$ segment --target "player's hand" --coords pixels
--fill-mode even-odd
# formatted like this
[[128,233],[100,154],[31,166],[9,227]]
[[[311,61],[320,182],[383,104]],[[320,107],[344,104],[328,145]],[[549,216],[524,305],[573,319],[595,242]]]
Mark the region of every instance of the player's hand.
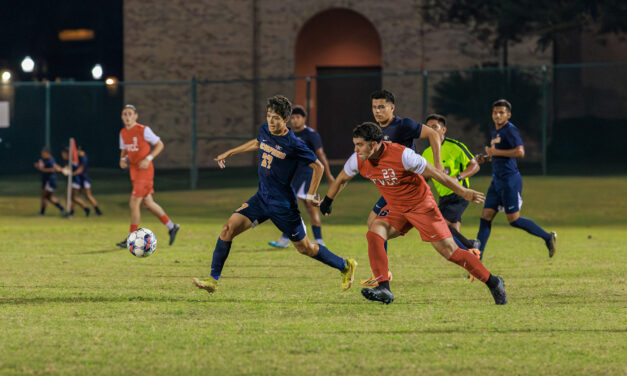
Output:
[[478,164],[482,164],[490,161],[490,157],[486,154],[478,154],[475,158]]
[[308,205],[314,205],[312,206],[318,207],[320,206],[322,201],[319,194],[317,193],[313,195],[307,194],[307,198],[306,201]]
[[64,176],[68,176],[70,174],[70,170],[69,167],[65,167],[61,169],[61,171]]
[[331,213],[332,209],[331,204],[332,206],[333,199],[332,199],[327,196],[325,196],[320,205],[320,209],[322,214],[328,217]]
[[44,164],[42,160],[38,160],[40,161],[34,163],[34,167],[38,170],[42,170],[44,168]]
[[494,146],[485,146],[485,152],[488,157],[490,157],[494,156],[495,149]]
[[214,159],[218,164],[221,169],[223,169],[226,167],[225,160],[231,155],[227,152],[226,152],[219,155],[215,158]]
[[485,200],[485,196],[483,193],[470,189],[465,189],[462,195],[463,198],[470,202],[477,203],[475,204],[480,204],[484,202]]
[[126,159],[124,158],[125,159],[121,159],[119,164],[120,168],[125,169],[128,167],[128,164]]
[[148,168],[150,164],[150,160],[146,159],[143,159],[140,163],[139,165],[140,169],[146,169]]

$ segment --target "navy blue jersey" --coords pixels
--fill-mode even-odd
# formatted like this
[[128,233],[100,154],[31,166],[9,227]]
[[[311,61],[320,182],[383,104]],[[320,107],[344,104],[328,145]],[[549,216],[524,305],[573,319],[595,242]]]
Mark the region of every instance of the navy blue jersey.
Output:
[[[56,182],[56,174],[53,172],[42,172],[42,182],[44,183],[49,181],[53,181]],[[47,169],[48,168],[53,168],[55,164],[55,161],[53,157],[49,157],[51,158],[44,159],[40,159],[41,162],[43,162],[43,167]]]
[[297,203],[295,195],[290,185],[293,177],[298,167],[304,164],[310,164],[316,161],[317,157],[306,144],[295,136],[293,131],[289,130],[287,134],[282,136],[275,136],[270,133],[267,122],[261,126],[257,139],[259,143],[259,159],[258,174],[260,179],[258,192],[267,205],[297,208]]
[[87,171],[88,167],[88,159],[86,154],[82,156],[79,155],[78,160],[79,161],[78,166],[83,166],[83,170],[81,174],[80,173],[80,177],[84,179],[88,179],[88,175]]
[[[518,130],[511,122],[509,122],[500,129],[493,131],[491,143],[496,149],[503,150],[513,149],[523,144],[523,143]],[[518,173],[516,158],[497,156],[493,156],[492,161],[493,175],[499,177],[507,176],[514,173]]]
[[[294,135],[305,143],[307,147],[315,153],[315,151],[323,146],[322,143],[321,138],[318,132],[311,128],[305,127],[302,131],[298,132],[294,132]],[[313,170],[312,168],[308,166],[309,162],[299,168],[297,175],[306,179],[311,179],[311,175]]]
[[394,115],[394,119],[385,127],[381,127],[383,132],[383,141],[388,141],[397,143],[410,148],[415,151],[414,139],[420,137],[422,128],[422,124],[416,122],[410,118],[402,118]]

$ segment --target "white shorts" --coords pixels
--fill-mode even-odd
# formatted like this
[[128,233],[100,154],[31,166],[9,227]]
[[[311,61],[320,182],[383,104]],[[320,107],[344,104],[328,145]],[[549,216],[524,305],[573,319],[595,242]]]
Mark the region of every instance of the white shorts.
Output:
[[46,182],[45,186],[44,187],[45,190],[49,192],[54,192],[55,190],[55,188],[51,187],[49,182]]

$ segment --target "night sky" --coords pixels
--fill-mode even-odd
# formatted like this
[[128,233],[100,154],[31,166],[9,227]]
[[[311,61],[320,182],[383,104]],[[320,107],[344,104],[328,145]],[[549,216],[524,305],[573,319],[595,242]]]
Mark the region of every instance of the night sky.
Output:
[[[23,0],[1,1],[0,20],[0,70],[10,69],[15,80],[25,81],[46,79],[53,80],[57,79],[82,81],[93,80],[91,70],[95,63],[100,63],[104,69],[103,79],[112,75],[122,80],[123,66],[123,53],[122,0],[37,0],[33,1]],[[59,31],[66,29],[92,29],[96,35],[93,40],[60,42]],[[23,73],[20,67],[22,59],[28,55],[35,61],[36,67],[34,72],[29,74]]]

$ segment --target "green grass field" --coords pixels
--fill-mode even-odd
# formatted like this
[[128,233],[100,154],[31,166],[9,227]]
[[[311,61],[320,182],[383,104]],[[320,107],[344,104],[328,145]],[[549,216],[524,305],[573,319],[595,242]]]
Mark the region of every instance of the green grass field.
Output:
[[[124,176],[93,182],[105,216],[62,220],[52,206],[45,217],[38,217],[38,181],[36,176],[0,179],[0,373],[4,375],[54,374],[71,375],[209,375],[253,374],[356,375],[458,374],[489,375],[627,375],[627,214],[627,177],[525,177],[523,215],[559,234],[557,255],[551,260],[542,241],[508,225],[503,215],[496,218],[484,261],[489,270],[504,277],[509,298],[508,306],[495,306],[487,288],[481,282],[469,283],[464,270],[442,258],[414,232],[390,242],[390,265],[394,275],[395,303],[387,306],[363,300],[357,284],[347,292],[340,291],[340,273],[296,252],[293,246],[285,250],[272,249],[266,244],[280,233],[268,222],[235,239],[218,292],[212,296],[191,286],[190,278],[208,275],[215,240],[230,213],[255,192],[255,178],[241,179],[243,188],[220,188],[220,173],[211,174],[211,190],[157,192],[156,199],[182,227],[174,247],[167,247],[167,230],[146,211],[142,225],[153,229],[160,242],[156,254],[141,260],[112,245],[123,237],[128,227],[127,200],[128,183]],[[329,249],[358,260],[357,279],[369,277],[365,220],[378,195],[371,183],[355,182],[334,202],[333,215],[324,222],[323,232]],[[474,238],[481,208],[471,203],[461,231]],[[475,178],[473,187],[486,191],[489,178]]]

